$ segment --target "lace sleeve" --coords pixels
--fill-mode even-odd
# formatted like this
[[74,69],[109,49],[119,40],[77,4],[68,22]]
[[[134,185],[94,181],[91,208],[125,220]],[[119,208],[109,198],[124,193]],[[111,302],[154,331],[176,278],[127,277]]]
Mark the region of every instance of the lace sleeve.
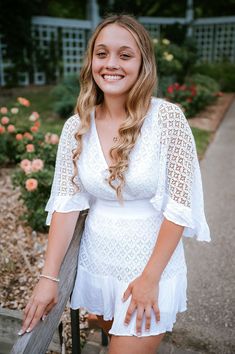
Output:
[[160,107],[158,121],[161,128],[160,141],[160,167],[157,193],[151,201],[156,209],[161,210],[166,219],[180,225],[185,226],[183,235],[190,237],[196,235],[198,240],[210,241],[210,234],[204,213],[204,206],[203,193],[200,169],[198,160],[194,138],[190,127],[181,109],[177,106],[168,102],[164,102]]
[[76,140],[74,136],[75,132],[78,130],[79,124],[79,119],[78,114],[69,118],[64,124],[60,138],[56,158],[54,177],[53,180],[50,197],[46,205],[45,209],[48,213],[46,221],[46,225],[50,225],[52,215],[54,211],[63,212],[67,212],[79,210],[80,211],[89,208],[89,194],[85,190],[78,175],[75,179],[75,183],[80,187],[78,191],[72,182],[72,177],[74,173],[74,168],[72,158],[72,151],[76,146]]

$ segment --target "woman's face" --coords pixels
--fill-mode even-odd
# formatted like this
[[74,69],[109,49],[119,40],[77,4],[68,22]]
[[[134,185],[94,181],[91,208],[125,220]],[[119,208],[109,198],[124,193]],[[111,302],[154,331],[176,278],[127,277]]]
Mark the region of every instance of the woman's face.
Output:
[[138,77],[141,64],[141,53],[134,38],[130,32],[124,28],[116,24],[110,24],[103,28],[100,32],[95,42],[92,59],[92,74],[96,83],[106,96],[119,96],[126,95],[136,81]]

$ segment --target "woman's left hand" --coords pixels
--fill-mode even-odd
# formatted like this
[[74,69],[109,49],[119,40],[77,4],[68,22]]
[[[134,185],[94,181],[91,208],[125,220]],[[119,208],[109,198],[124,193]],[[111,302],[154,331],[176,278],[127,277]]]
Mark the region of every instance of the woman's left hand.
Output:
[[136,329],[137,335],[141,335],[141,331],[143,316],[145,312],[145,330],[148,331],[150,330],[151,316],[151,308],[155,312],[156,321],[160,321],[160,313],[157,300],[158,298],[159,287],[158,283],[152,281],[142,274],[130,283],[123,296],[123,300],[124,302],[132,295],[131,301],[128,308],[124,322],[125,326],[129,324],[131,317],[135,310],[137,311],[136,322]]

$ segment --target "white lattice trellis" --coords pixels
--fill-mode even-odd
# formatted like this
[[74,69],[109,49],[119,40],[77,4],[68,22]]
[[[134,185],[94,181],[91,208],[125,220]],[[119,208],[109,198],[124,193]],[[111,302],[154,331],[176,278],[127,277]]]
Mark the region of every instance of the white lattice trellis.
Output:
[[235,62],[235,17],[223,17],[219,18],[208,18],[195,20],[193,27],[193,37],[195,38],[198,50],[200,61],[212,62],[216,62],[226,60],[231,62]]
[[[32,22],[32,35],[34,42],[35,46],[40,53],[40,55],[44,57],[44,60],[50,60],[50,47],[54,42],[54,50],[56,51],[55,55],[58,55],[58,31],[56,27],[41,23],[37,20]],[[35,53],[34,58],[34,83],[38,85],[45,84],[46,80],[46,75],[40,67],[40,60],[37,60],[37,53]],[[58,76],[58,69],[56,68],[55,76],[59,77]]]
[[217,61],[223,60],[234,61],[235,59],[235,23],[231,24],[220,24],[215,26],[215,41],[214,59]]
[[63,47],[62,45],[63,59],[63,69],[64,77],[79,72],[82,66],[83,58],[86,47],[86,34],[84,29],[76,28],[62,28],[62,39]]

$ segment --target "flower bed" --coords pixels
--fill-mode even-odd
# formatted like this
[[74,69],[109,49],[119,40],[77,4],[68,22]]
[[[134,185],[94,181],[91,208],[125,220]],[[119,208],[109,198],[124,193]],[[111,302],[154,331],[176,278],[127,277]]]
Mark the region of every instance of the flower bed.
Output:
[[[58,135],[50,133],[43,134],[40,130],[41,123],[39,113],[30,111],[30,101],[22,97],[18,97],[17,103],[12,108],[1,107],[0,111],[1,115],[0,135],[1,133],[0,154],[0,162],[2,165],[7,164],[17,164],[19,165],[12,177],[13,183],[15,187],[19,186],[21,192],[20,197],[27,208],[27,212],[21,216],[34,230],[45,231],[49,228],[45,225],[46,213],[44,210],[46,201],[49,198],[54,171],[55,158],[59,139]],[[18,113],[23,110],[24,114],[28,116],[28,122],[21,122],[18,118]]]

